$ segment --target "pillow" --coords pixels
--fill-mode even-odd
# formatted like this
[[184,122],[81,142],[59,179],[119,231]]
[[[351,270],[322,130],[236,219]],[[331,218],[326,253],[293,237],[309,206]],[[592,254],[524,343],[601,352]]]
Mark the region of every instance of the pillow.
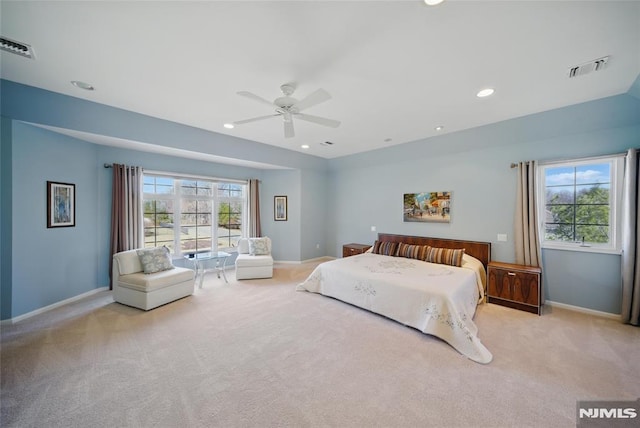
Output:
[[462,260],[465,250],[463,249],[450,249],[435,247],[430,247],[427,252],[427,256],[425,261],[433,263],[445,264],[460,267],[462,264]]
[[137,253],[145,274],[149,274],[167,270],[174,269],[171,259],[169,249],[165,246],[159,247],[137,250]]
[[263,237],[264,238],[249,238],[249,254],[253,256],[258,255],[268,255],[269,253],[268,242],[267,238]]
[[431,247],[427,245],[411,245],[403,243],[399,243],[397,251],[397,256],[400,257],[410,258],[425,261],[429,250]]
[[377,254],[391,256],[396,256],[397,248],[399,243],[391,242],[382,242],[376,240],[373,247],[372,253]]

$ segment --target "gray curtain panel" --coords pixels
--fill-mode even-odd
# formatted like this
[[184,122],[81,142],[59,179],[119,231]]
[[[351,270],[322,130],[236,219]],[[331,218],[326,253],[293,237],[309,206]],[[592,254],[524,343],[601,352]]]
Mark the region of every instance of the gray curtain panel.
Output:
[[640,250],[638,246],[638,233],[640,226],[638,187],[639,176],[637,149],[630,149],[627,153],[625,164],[625,169],[623,191],[623,215],[622,234],[623,238],[622,245],[623,249],[622,258],[622,321],[627,324],[640,325]]
[[139,167],[122,165],[113,163],[111,224],[109,276],[111,274],[113,255],[119,252],[143,247],[143,216],[142,199],[143,195],[142,182],[143,169]]
[[515,246],[515,259],[516,263],[526,265],[542,267],[542,263],[536,199],[536,161],[518,162],[518,172],[517,185],[515,222],[515,234],[514,238]]
[[259,192],[259,180],[255,179],[250,179],[249,182],[249,237],[261,237],[260,205]]

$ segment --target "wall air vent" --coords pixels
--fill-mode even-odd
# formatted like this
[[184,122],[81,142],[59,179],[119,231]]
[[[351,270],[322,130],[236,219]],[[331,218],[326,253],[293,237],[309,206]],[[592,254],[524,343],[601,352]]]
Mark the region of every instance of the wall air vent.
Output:
[[33,50],[31,46],[26,44],[9,39],[3,36],[0,36],[0,50],[1,50],[16,54],[27,58],[34,59],[34,55]]
[[568,72],[568,77],[572,78],[576,77],[604,69],[609,60],[609,55],[577,66],[571,67]]

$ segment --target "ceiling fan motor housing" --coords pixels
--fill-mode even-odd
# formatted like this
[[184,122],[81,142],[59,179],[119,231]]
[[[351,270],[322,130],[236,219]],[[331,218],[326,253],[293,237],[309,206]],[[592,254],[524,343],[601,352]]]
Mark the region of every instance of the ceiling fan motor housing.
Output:
[[292,106],[298,102],[298,100],[292,97],[288,96],[283,96],[285,97],[280,97],[276,99],[275,98],[274,104],[279,107],[282,108],[288,108]]

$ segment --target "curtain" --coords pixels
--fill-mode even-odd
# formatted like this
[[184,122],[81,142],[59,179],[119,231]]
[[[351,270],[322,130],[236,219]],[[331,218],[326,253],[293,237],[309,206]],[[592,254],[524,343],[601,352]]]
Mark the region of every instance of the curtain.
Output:
[[640,325],[640,249],[638,245],[638,234],[640,227],[638,184],[639,179],[638,172],[639,171],[637,149],[629,149],[626,157],[623,189],[622,250],[622,321],[627,324]]
[[541,267],[542,263],[539,232],[539,228],[536,198],[536,161],[518,162],[518,172],[516,202],[515,225],[515,234],[514,238],[515,246],[515,260],[517,264],[521,264]]
[[142,175],[143,171],[141,167],[127,166],[113,163],[112,197],[110,249],[109,275],[111,275],[113,255],[119,252],[143,247],[143,219],[142,198],[143,194],[142,183]]
[[260,208],[259,193],[259,180],[255,179],[250,179],[249,182],[249,237],[260,237],[261,235]]

